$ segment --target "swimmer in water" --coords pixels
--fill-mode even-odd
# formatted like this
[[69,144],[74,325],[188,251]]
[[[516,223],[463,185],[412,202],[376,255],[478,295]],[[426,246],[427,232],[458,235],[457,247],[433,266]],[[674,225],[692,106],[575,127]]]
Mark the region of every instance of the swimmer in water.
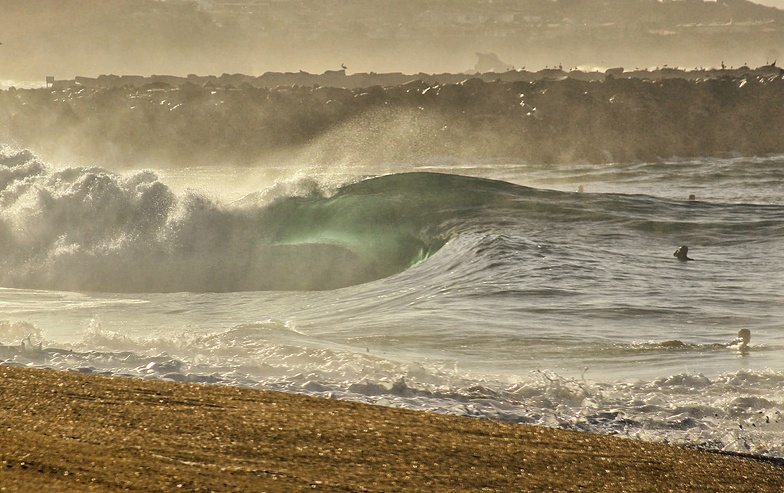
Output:
[[[748,354],[749,348],[748,348],[751,336],[751,333],[749,329],[741,329],[735,339],[727,343],[719,343],[707,345],[702,347],[719,348],[737,348],[738,352],[744,355]],[[659,343],[661,347],[669,349],[676,349],[689,347],[685,343],[679,340],[668,340]]]
[[678,260],[683,261],[690,261],[694,259],[687,257],[688,251],[688,246],[684,245],[677,249],[673,254],[674,257],[678,258]]
[[749,329],[741,329],[738,333],[738,337],[734,340],[727,346],[732,347],[737,345],[737,347],[739,352],[744,353],[748,353],[748,345],[750,341],[751,334]]

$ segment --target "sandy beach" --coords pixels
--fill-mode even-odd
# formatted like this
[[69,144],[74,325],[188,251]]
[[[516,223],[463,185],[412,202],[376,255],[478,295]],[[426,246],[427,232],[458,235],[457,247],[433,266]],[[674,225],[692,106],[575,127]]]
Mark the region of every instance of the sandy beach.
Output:
[[412,411],[226,386],[187,384],[7,366],[1,366],[0,421],[4,431],[0,437],[0,491],[245,491],[559,491],[658,492],[715,491],[779,492],[784,490],[784,468],[774,463],[619,438]]

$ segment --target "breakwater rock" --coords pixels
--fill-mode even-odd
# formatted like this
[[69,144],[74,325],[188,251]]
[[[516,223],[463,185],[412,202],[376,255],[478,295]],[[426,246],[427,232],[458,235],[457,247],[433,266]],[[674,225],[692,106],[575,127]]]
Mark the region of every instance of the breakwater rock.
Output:
[[[784,79],[778,67],[770,66],[747,71],[670,71],[631,73],[617,70],[606,73],[568,73],[555,69],[531,78],[530,73],[426,76],[406,76],[402,74],[369,74],[345,84],[352,77],[336,71],[319,79],[300,74],[261,77],[231,76],[205,78],[137,78],[108,76],[58,83],[52,88],[0,91],[0,139],[32,149],[44,156],[64,154],[73,159],[120,166],[222,163],[248,165],[297,152],[324,163],[350,159],[412,160],[431,157],[506,158],[535,163],[647,161],[673,157],[747,155],[784,153]],[[304,84],[286,84],[297,79]]]

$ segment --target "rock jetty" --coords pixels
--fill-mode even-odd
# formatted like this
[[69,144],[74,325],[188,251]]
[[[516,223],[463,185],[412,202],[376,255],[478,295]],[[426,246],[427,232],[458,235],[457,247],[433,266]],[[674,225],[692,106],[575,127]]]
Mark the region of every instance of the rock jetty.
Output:
[[529,163],[620,162],[700,156],[751,156],[784,153],[784,77],[780,68],[770,65],[754,69],[693,70],[668,69],[628,71],[619,68],[601,72],[564,71],[561,67],[537,72],[514,71],[498,74],[347,74],[343,70],[314,75],[306,73],[172,77],[104,76],[56,82],[51,88],[0,91],[0,139],[48,156],[66,153],[70,157],[105,165],[134,166],[150,162],[172,166],[217,163],[249,165],[286,153],[310,152],[326,162],[343,159],[342,152],[357,152],[367,159],[408,160],[448,156],[459,158],[507,158]]

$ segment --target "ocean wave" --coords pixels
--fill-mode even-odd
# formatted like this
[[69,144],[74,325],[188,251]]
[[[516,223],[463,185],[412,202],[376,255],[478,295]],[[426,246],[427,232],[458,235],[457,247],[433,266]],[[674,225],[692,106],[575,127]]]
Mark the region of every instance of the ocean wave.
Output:
[[556,246],[575,258],[563,257],[558,269],[585,266],[586,254],[567,248],[575,233],[606,238],[596,245],[606,249],[608,234],[629,239],[638,234],[677,238],[685,234],[704,243],[724,244],[746,240],[751,233],[763,240],[784,232],[784,209],[780,206],[728,205],[669,201],[647,196],[567,193],[533,189],[500,181],[428,172],[404,173],[363,179],[338,187],[324,187],[314,183],[274,189],[273,193],[227,205],[191,189],[177,195],[150,170],[119,174],[97,167],[49,168],[28,151],[6,152],[0,157],[0,244],[4,252],[0,282],[3,287],[82,291],[129,292],[303,290],[331,289],[364,283],[398,274],[430,257],[450,241],[469,233],[496,239],[470,254],[479,257],[489,248],[494,263],[512,261],[530,267],[517,253],[533,245],[543,229],[550,229],[546,242],[540,242],[540,253]]
[[0,244],[4,248],[2,286],[83,291],[213,291],[326,289],[356,284],[391,275],[417,263],[439,248],[444,241],[425,231],[428,220],[421,217],[422,209],[410,204],[398,192],[365,195],[340,192],[334,195],[288,196],[265,206],[226,206],[192,190],[177,196],[150,171],[119,175],[100,168],[71,168],[56,170],[48,168],[28,152],[6,154],[0,163]]

